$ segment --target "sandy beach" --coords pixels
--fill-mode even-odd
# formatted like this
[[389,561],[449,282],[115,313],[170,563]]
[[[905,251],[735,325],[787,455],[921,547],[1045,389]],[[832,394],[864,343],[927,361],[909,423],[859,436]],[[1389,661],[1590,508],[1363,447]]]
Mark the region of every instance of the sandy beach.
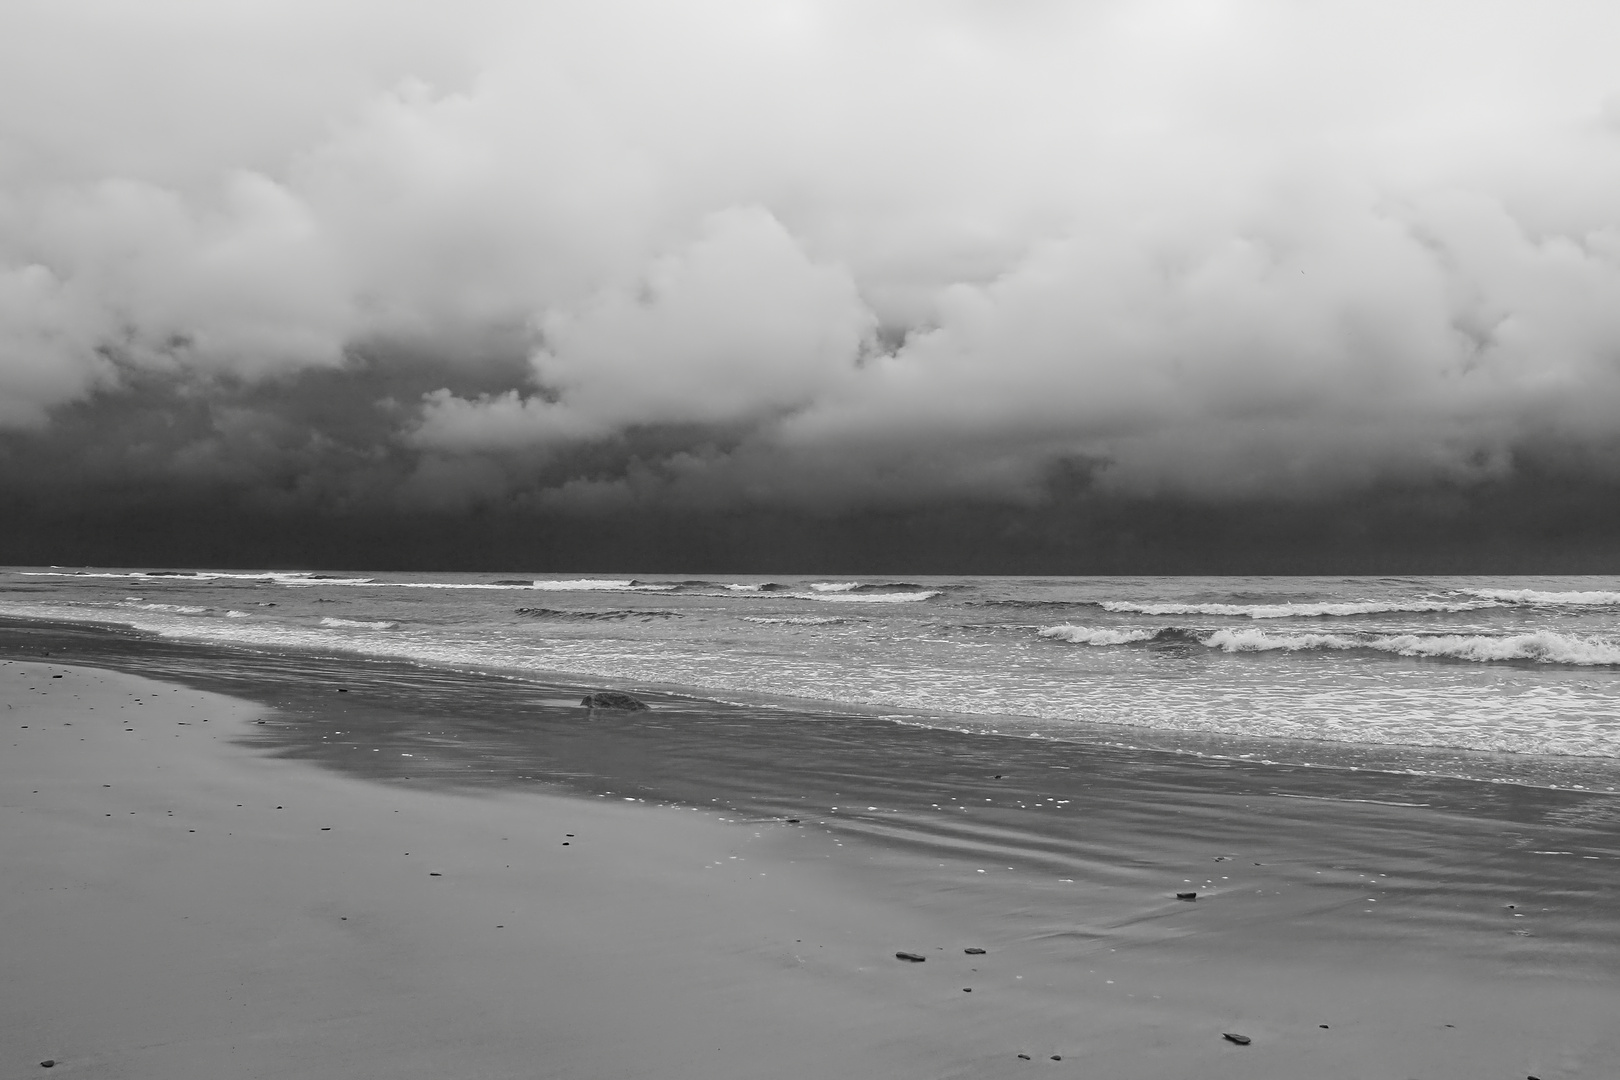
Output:
[[[1057,806],[1019,811],[1045,824],[1020,832],[916,790],[950,775],[853,767],[838,780],[856,799],[824,805],[816,783],[778,779],[781,813],[748,808],[733,777],[686,776],[694,791],[727,791],[726,808],[548,782],[450,782],[522,753],[457,755],[446,732],[479,733],[478,710],[438,714],[437,757],[410,740],[411,723],[364,718],[365,682],[282,707],[75,662],[53,655],[1,663],[0,944],[8,972],[0,990],[0,1075],[118,1077],[1084,1077],[1608,1077],[1620,1072],[1614,801],[1491,788],[1473,811],[1349,789],[1343,776],[1299,777],[1262,799],[1217,768],[1174,773],[1100,764]],[[593,730],[604,746],[633,729],[629,718]],[[689,762],[691,749],[670,740],[670,757]],[[937,736],[890,725],[899,739]],[[884,818],[881,799],[912,809]]]

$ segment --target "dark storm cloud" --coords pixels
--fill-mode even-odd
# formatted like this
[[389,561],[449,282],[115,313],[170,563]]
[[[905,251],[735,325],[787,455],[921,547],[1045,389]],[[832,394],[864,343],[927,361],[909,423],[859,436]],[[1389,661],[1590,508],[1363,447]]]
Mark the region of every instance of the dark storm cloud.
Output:
[[893,513],[915,522],[996,520],[1005,537],[1083,530],[1122,507],[1193,506],[1236,517],[1272,501],[1324,523],[1342,506],[1422,505],[1486,521],[1504,492],[1606,490],[1620,472],[1620,87],[1609,48],[1620,22],[1611,4],[1217,2],[646,1],[288,4],[64,1],[10,5],[0,17],[0,466],[9,505],[65,522],[82,506],[193,506],[252,515],[515,515],[514,521],[662,512],[692,523],[781,520],[780,533],[836,540],[833,522]]

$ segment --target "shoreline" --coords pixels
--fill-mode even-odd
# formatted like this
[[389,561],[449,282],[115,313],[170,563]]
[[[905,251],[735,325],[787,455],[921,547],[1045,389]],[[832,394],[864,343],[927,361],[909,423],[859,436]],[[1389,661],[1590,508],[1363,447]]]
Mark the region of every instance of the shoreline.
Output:
[[[47,646],[54,637],[61,646],[90,645],[97,662],[117,664],[164,647],[180,652],[299,661],[310,658],[338,666],[389,667],[416,672],[444,672],[461,679],[509,682],[562,700],[607,687],[665,699],[684,707],[740,709],[801,719],[881,720],[907,727],[981,737],[1017,739],[1222,762],[1339,771],[1364,771],[1436,779],[1620,795],[1620,759],[1579,755],[1527,754],[1440,746],[1342,742],[1192,731],[1162,730],[1093,721],[1074,721],[1072,735],[1056,736],[1044,732],[1001,730],[1036,721],[1016,715],[950,714],[785,695],[747,694],[698,686],[610,678],[580,673],[463,668],[402,656],[382,656],[342,649],[319,651],[289,646],[243,645],[159,634],[116,621],[68,620],[0,615],[0,656],[14,653],[31,634]],[[94,646],[120,643],[116,653]]]
[[[218,667],[206,650],[174,649],[196,661],[189,681],[232,686],[255,703],[184,688],[172,656],[161,684],[52,655],[50,688],[101,682],[151,708],[135,731],[61,711],[71,705],[11,685],[17,661],[0,664],[7,700],[51,719],[14,731],[0,774],[8,877],[3,889],[7,954],[32,957],[6,996],[6,1077],[37,1072],[25,1033],[59,1040],[38,1052],[88,1076],[227,1076],[251,1059],[278,1076],[1013,1076],[1035,1066],[1063,1075],[1262,1077],[1391,1075],[1609,1075],[1617,1066],[1620,849],[1614,799],[1500,785],[1174,760],[1168,756],[953,734],[874,721],[813,721],[694,706],[597,719],[536,686],[312,659],[272,680]],[[418,866],[428,835],[456,868]],[[195,997],[212,986],[253,1020]],[[220,710],[205,729],[179,705]],[[1247,1048],[1221,1041],[1222,1030],[1250,1035]],[[925,965],[895,961],[902,949],[928,955]],[[517,937],[516,911],[536,916]]]

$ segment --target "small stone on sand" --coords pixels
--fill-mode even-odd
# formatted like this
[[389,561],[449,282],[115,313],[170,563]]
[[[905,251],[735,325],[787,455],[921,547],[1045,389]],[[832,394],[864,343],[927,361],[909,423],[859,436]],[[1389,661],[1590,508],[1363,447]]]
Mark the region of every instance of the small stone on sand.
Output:
[[596,692],[587,695],[581,700],[581,705],[590,709],[605,709],[627,711],[644,711],[649,708],[645,703],[627,694],[616,692]]
[[975,947],[969,947],[964,949],[964,953],[970,955],[983,955],[986,953],[986,949]]
[[1030,1056],[1026,1054],[1018,1054],[1017,1057],[1023,1060],[1033,1060]]
[[40,1062],[41,1067],[48,1068],[54,1067],[56,1063],[54,1059],[47,1059]]
[[1237,1045],[1249,1045],[1251,1041],[1250,1037],[1241,1034],[1231,1033],[1223,1033],[1223,1038]]
[[897,959],[913,962],[924,962],[926,957],[920,954],[902,951],[895,954]]

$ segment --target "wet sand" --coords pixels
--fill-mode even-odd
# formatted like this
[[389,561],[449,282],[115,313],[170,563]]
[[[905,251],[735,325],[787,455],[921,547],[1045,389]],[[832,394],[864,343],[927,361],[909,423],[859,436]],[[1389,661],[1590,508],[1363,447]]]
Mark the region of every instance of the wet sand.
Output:
[[[162,670],[164,682],[53,657],[0,663],[0,827],[1,1077],[67,1074],[114,1077],[990,1077],[1027,1075],[1153,1077],[1603,1077],[1620,1073],[1616,807],[1612,798],[1487,785],[1219,763],[921,731],[879,721],[795,721],[658,698],[653,716],[585,717],[557,690],[333,660],[217,662],[171,647],[99,662]],[[238,688],[231,698],[180,683]],[[511,700],[532,723],[514,731]]]

